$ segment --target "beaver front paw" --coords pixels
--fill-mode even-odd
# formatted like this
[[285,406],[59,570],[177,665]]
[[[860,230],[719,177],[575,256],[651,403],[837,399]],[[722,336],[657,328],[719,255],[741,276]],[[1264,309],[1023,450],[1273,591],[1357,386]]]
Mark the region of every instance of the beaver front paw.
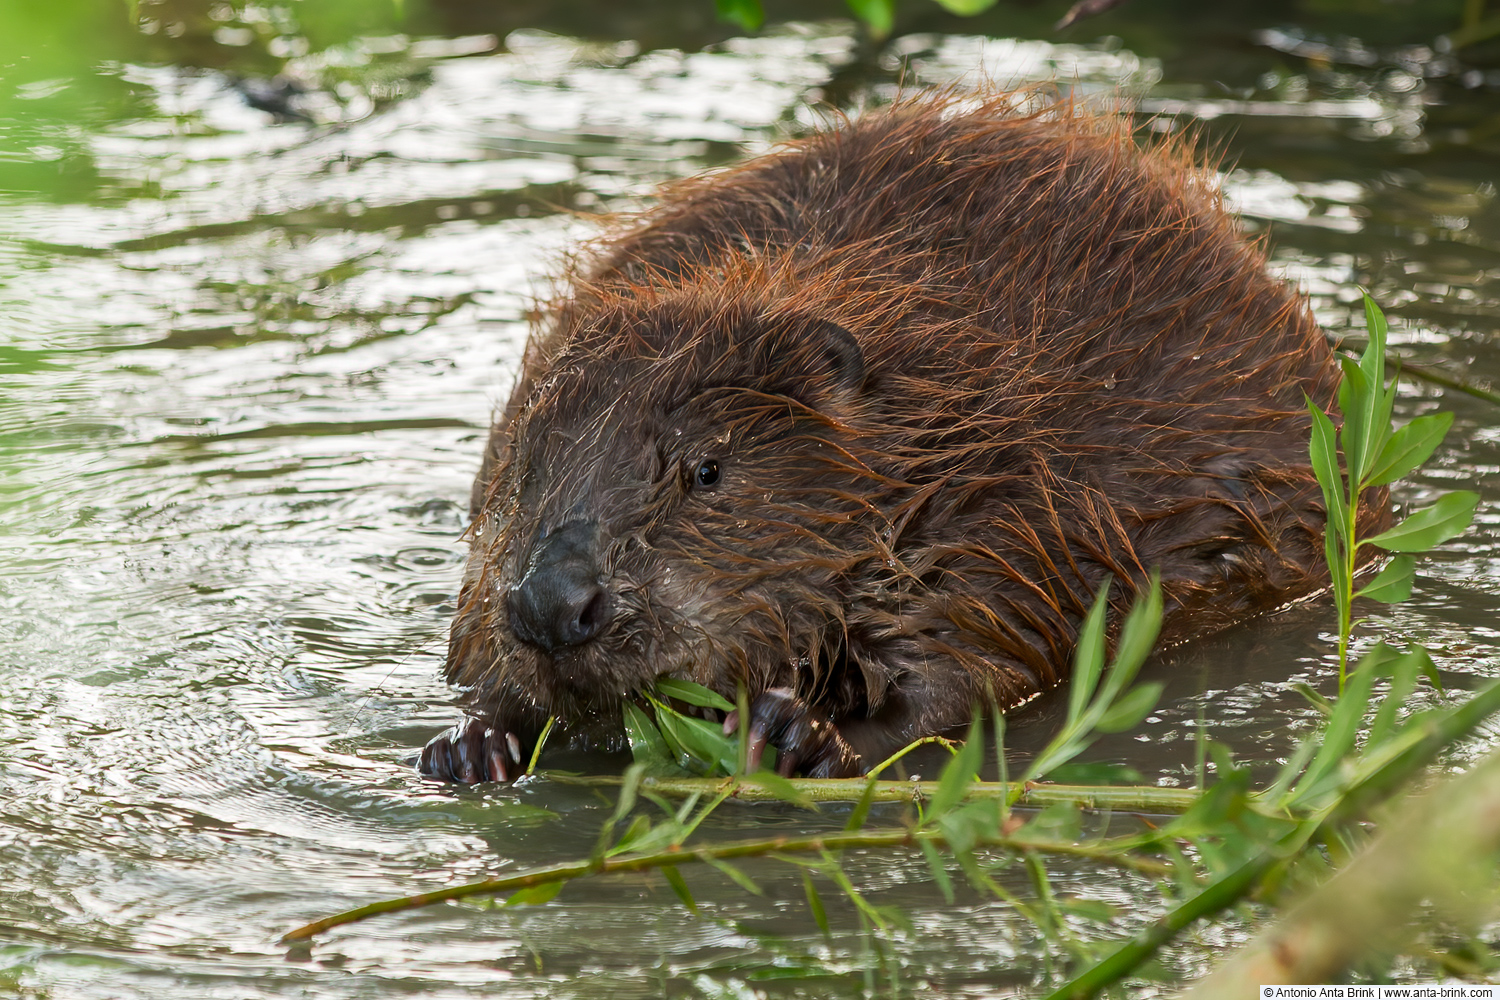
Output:
[[[749,707],[750,758],[747,767],[752,771],[757,770],[765,745],[774,746],[778,752],[776,771],[784,776],[800,775],[817,778],[840,778],[857,776],[865,772],[859,754],[854,751],[833,722],[824,712],[799,698],[786,688],[772,688],[755,697]],[[732,713],[725,723],[725,732],[732,732],[738,725],[737,713]]]
[[473,717],[466,717],[457,725],[434,738],[424,747],[418,762],[418,769],[422,776],[437,780],[471,784],[481,781],[512,781],[523,773],[523,744],[519,735],[504,726],[493,726]]

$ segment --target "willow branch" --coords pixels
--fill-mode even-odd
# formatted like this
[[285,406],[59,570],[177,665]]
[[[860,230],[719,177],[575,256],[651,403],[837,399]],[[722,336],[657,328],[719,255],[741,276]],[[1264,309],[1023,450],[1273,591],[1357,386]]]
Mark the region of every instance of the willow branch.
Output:
[[[1027,782],[1017,805],[1038,807],[1060,803],[1087,809],[1172,814],[1183,812],[1196,801],[1201,793],[1195,789],[1148,786],[1091,786]],[[685,798],[693,794],[715,794],[728,785],[731,798],[746,801],[773,801],[783,797],[750,779],[646,777],[640,787],[671,798]],[[866,783],[863,779],[790,779],[789,784],[811,802],[855,802],[862,799]],[[878,781],[872,799],[881,802],[928,801],[937,790],[938,781]],[[966,800],[1003,799],[1014,786],[1008,783],[975,781],[968,786]],[[619,785],[622,779],[614,776],[579,776],[543,772],[542,777],[563,784],[606,787]]]
[[1406,798],[1399,808],[1400,821],[1333,877],[1313,891],[1277,925],[1254,939],[1184,995],[1191,1000],[1251,994],[1261,985],[1335,982],[1344,969],[1365,957],[1392,953],[1409,940],[1409,924],[1425,912],[1421,904],[1427,900],[1438,914],[1467,924],[1494,906],[1490,892],[1474,893],[1476,887],[1493,885],[1494,860],[1500,849],[1500,753],[1495,753],[1465,775],[1449,781],[1426,796]]
[[[404,897],[381,900],[303,925],[283,935],[282,944],[306,940],[330,929],[374,916],[475,896],[495,895],[551,883],[566,882],[582,877],[680,866],[687,863],[720,861],[747,857],[901,847],[919,847],[923,842],[942,847],[949,846],[946,837],[938,830],[904,828],[897,830],[873,830],[796,838],[786,837],[762,838],[695,848],[674,847],[642,855],[603,858],[538,868],[503,877],[497,877]],[[971,846],[1016,851],[1034,851],[1092,859],[1156,876],[1170,873],[1169,865],[1132,855],[1128,851],[1144,843],[1136,837],[1085,844],[1004,836],[978,837]]]

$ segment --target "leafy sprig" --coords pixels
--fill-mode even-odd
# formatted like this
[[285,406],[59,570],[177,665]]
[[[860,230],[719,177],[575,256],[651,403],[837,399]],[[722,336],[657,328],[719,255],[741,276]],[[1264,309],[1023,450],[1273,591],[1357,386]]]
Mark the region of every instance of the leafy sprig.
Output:
[[[1337,392],[1343,427],[1337,430],[1331,418],[1311,398],[1305,401],[1314,424],[1309,457],[1323,494],[1327,516],[1324,544],[1339,621],[1338,661],[1340,691],[1347,682],[1348,650],[1354,624],[1352,617],[1353,600],[1359,596],[1391,604],[1409,598],[1413,586],[1415,561],[1412,553],[1424,551],[1461,534],[1471,523],[1479,497],[1472,491],[1453,491],[1384,531],[1364,538],[1357,533],[1363,496],[1410,473],[1429,458],[1452,425],[1452,413],[1443,412],[1421,415],[1398,429],[1391,424],[1396,390],[1394,378],[1387,384],[1385,369],[1387,322],[1368,293],[1363,297],[1369,341],[1359,360],[1340,356],[1343,379]],[[1397,554],[1372,580],[1356,590],[1357,574],[1370,557],[1361,552],[1368,545]]]

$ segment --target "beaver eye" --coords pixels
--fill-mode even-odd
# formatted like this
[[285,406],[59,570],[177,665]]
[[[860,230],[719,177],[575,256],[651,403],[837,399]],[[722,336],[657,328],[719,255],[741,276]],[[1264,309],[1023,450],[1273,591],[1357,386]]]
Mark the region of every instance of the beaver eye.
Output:
[[719,483],[721,476],[720,464],[710,457],[701,461],[696,468],[693,475],[694,484],[702,488],[710,488]]

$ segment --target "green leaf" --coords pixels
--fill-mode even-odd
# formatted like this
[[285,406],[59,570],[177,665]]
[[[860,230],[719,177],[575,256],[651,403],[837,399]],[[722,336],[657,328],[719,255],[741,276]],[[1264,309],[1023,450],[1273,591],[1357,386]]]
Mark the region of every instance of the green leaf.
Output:
[[1366,485],[1385,485],[1400,479],[1422,464],[1434,451],[1452,425],[1454,414],[1446,411],[1424,415],[1416,418],[1392,434],[1374,463]]
[[1326,785],[1335,777],[1338,764],[1354,746],[1360,724],[1368,707],[1373,682],[1378,672],[1374,670],[1359,670],[1350,674],[1318,743],[1312,762],[1297,782],[1290,802],[1309,804],[1326,790]]
[[718,14],[720,18],[734,23],[747,30],[757,30],[764,21],[764,12],[759,0],[715,0]]
[[1424,647],[1416,646],[1413,651],[1419,654],[1419,673],[1431,683],[1436,691],[1441,695],[1445,695],[1446,691],[1435,663]]
[[831,931],[825,907],[809,873],[804,871],[802,876],[804,892],[814,919],[825,939],[831,940]]
[[1216,740],[1208,740],[1207,745],[1208,754],[1214,765],[1216,774],[1221,781],[1239,775],[1246,770],[1234,763],[1232,752],[1226,744]]
[[659,696],[674,699],[694,706],[714,709],[726,712],[733,711],[735,706],[716,692],[698,683],[674,678],[659,678],[655,684],[655,691]]
[[1375,408],[1375,402],[1383,386],[1372,387],[1359,363],[1341,355],[1338,359],[1343,372],[1343,378],[1338,391],[1338,400],[1343,419],[1340,441],[1351,481],[1362,479],[1367,470],[1366,466],[1372,433],[1372,412]]
[[648,819],[643,824],[639,819],[633,822],[625,837],[619,844],[607,851],[606,855],[611,857],[627,853],[640,854],[649,854],[664,850],[675,843],[680,843],[686,836],[683,825],[673,819],[669,818],[653,825]]
[[608,850],[607,854],[612,855],[623,853],[633,850],[641,840],[652,828],[651,820],[644,814],[635,817],[631,824],[615,845]]
[[764,891],[739,868],[721,859],[709,857],[704,857],[704,861],[724,874],[742,888],[755,895],[764,895]]
[[1049,774],[1050,780],[1064,784],[1093,785],[1143,785],[1147,779],[1137,770],[1127,765],[1104,762],[1092,762],[1088,763],[1068,763],[1055,768]]
[[1115,919],[1120,914],[1117,908],[1101,900],[1095,900],[1079,897],[1062,897],[1057,899],[1055,905],[1063,912],[1080,918],[1099,923],[1107,923]]
[[1415,557],[1403,554],[1398,556],[1363,588],[1354,595],[1386,603],[1394,603],[1406,600],[1410,597],[1414,581]]
[[982,759],[983,745],[981,718],[976,717],[971,724],[965,742],[958,752],[946,764],[941,775],[938,788],[925,815],[928,821],[938,818],[952,809],[962,798],[969,785],[975,780]]
[[1138,596],[1125,620],[1116,645],[1116,650],[1101,697],[1107,697],[1107,704],[1112,704],[1120,691],[1127,687],[1149,655],[1156,642],[1163,614],[1163,603],[1159,578],[1154,570],[1144,598]]
[[857,801],[843,829],[847,832],[854,832],[859,830],[864,824],[872,807],[874,795],[879,780],[878,775],[871,775],[867,781],[860,797]]
[[636,763],[651,766],[677,763],[675,756],[668,747],[657,727],[648,715],[631,701],[625,701],[622,705],[622,719],[633,759]]
[[1366,743],[1366,749],[1380,745],[1395,729],[1396,714],[1403,708],[1415,687],[1418,673],[1422,669],[1424,658],[1429,665],[1432,661],[1423,648],[1417,647],[1397,657],[1389,666],[1389,672],[1392,678],[1388,692],[1382,701],[1371,724]]
[[1346,517],[1347,507],[1344,491],[1344,481],[1339,469],[1336,451],[1336,432],[1331,420],[1310,398],[1304,397],[1313,425],[1309,448],[1310,462],[1323,493],[1329,523],[1333,525],[1341,532]]
[[543,883],[518,890],[510,895],[504,902],[503,906],[538,905],[548,902],[558,895],[564,884],[563,880]]
[[1106,577],[1099,589],[1092,606],[1081,627],[1074,658],[1074,669],[1070,683],[1067,722],[1072,723],[1081,718],[1090,698],[1096,690],[1104,666],[1106,641],[1105,618],[1108,607],[1107,597],[1111,579]]
[[612,826],[624,818],[634,808],[640,784],[645,772],[644,765],[634,764],[625,770],[622,778],[619,798],[609,826]]
[[1443,496],[1431,506],[1415,513],[1390,529],[1364,541],[1394,552],[1421,552],[1460,534],[1471,524],[1479,498],[1477,494],[1469,491],[1454,491]]
[[738,763],[738,737],[724,734],[722,725],[678,713],[664,703],[655,703],[657,724],[669,744],[675,744],[683,753],[682,766],[699,774],[732,775]]
[[695,915],[699,912],[697,904],[680,872],[676,866],[663,866],[660,870],[668,883],[684,906]]
[[[1276,809],[1282,808],[1290,787],[1316,752],[1322,732],[1316,732],[1301,740],[1278,772],[1276,779],[1259,797]],[[1331,715],[1332,709],[1330,704],[1328,711],[1324,712],[1324,716]]]
[[946,903],[951,906],[954,902],[954,892],[951,877],[947,871],[945,862],[940,853],[929,839],[923,838],[920,842],[922,852],[932,874],[933,880],[937,885]]
[[1376,388],[1383,388],[1385,379],[1384,362],[1386,353],[1388,325],[1382,311],[1366,291],[1363,298],[1368,338],[1367,346],[1360,359],[1360,367],[1369,385]]
[[1333,704],[1320,693],[1304,682],[1298,682],[1291,685],[1292,689],[1303,696],[1311,705],[1315,709],[1326,718],[1333,714]]
[[1163,690],[1163,684],[1155,681],[1134,687],[1114,702],[1094,726],[1097,731],[1105,733],[1116,733],[1130,730],[1140,723],[1154,708]]
[[780,800],[813,811],[818,811],[817,804],[800,791],[794,782],[770,770],[763,770],[743,777],[747,784],[755,785],[763,788]]
[[959,16],[973,16],[983,12],[995,4],[996,0],[936,0],[939,4],[950,12]]
[[1362,296],[1369,338],[1369,342],[1363,363],[1368,357],[1372,369],[1376,360],[1383,361],[1387,339],[1388,325],[1383,313],[1368,292],[1363,292]]
[[894,25],[895,0],[846,0],[848,7],[858,19],[866,24],[875,37],[884,38],[889,35]]

